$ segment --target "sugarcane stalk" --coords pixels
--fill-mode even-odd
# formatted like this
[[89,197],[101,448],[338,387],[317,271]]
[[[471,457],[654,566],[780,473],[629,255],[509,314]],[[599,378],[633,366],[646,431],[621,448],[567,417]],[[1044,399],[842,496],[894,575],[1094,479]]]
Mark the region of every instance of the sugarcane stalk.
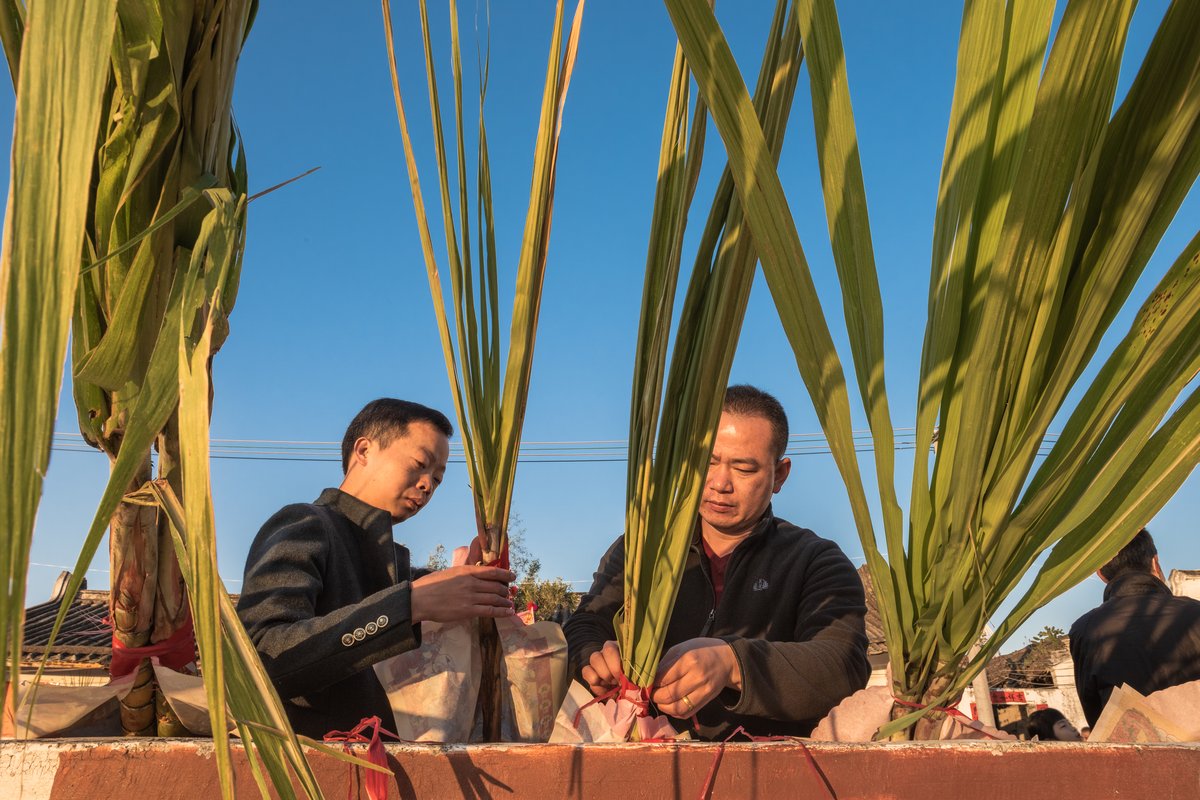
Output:
[[[152,642],[164,641],[174,635],[188,619],[188,598],[179,562],[174,553],[168,521],[163,516],[159,528],[159,553]],[[171,417],[158,441],[159,463],[158,478],[166,480],[178,497],[182,495],[182,481],[179,467],[178,412]],[[190,732],[178,718],[158,685],[155,694],[157,729],[158,736],[169,737],[189,736]]]
[[[158,513],[156,508],[122,502],[110,521],[110,565],[112,580],[110,596],[110,617],[112,621],[115,641],[126,647],[142,647],[149,643],[153,626],[155,598],[158,575]],[[132,736],[149,736],[155,733],[154,695],[155,685],[149,660],[143,659],[138,666],[133,688],[119,703],[123,733]],[[150,455],[147,451],[143,467],[127,489],[127,494],[137,491],[151,476]]]
[[[480,619],[478,638],[481,652],[481,673],[479,695],[477,703],[477,716],[481,719],[482,739],[487,742],[500,742],[502,738],[503,696],[504,685],[502,663],[502,649],[495,620],[489,617]],[[502,524],[485,524],[481,520],[478,524],[483,564],[492,564],[500,561],[507,548]]]

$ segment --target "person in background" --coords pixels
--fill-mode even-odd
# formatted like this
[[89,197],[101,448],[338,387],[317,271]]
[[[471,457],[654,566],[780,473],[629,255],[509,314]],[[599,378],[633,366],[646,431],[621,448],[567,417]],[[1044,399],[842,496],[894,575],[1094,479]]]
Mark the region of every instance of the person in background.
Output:
[[1174,596],[1166,585],[1155,545],[1149,532],[1143,527],[1117,555],[1096,573],[1106,585],[1101,605],[1080,617],[1071,628],[1069,646],[1074,665],[1076,689],[1089,725],[1094,727],[1113,689],[1125,683],[1143,695],[1173,686],[1200,679],[1200,601]]
[[[835,704],[865,685],[870,671],[866,653],[864,588],[856,570],[837,544],[773,515],[770,502],[789,476],[791,461],[784,455],[788,439],[787,417],[776,398],[750,385],[728,388],[705,481],[694,536],[666,634],[665,647],[651,699],[661,713],[693,723],[700,738],[723,739],[740,726],[753,735],[807,735]],[[598,696],[619,685],[622,670],[613,621],[624,600],[624,541],[620,537],[602,558],[591,589],[565,624],[572,673]]]
[[1041,741],[1082,741],[1081,734],[1059,710],[1052,708],[1037,710],[1030,716],[1027,723],[1027,738],[1031,740],[1036,738]]
[[[445,472],[452,426],[442,413],[419,404],[385,397],[365,406],[349,425],[342,442],[343,479],[339,489],[326,489],[315,502],[287,505],[265,523],[250,547],[237,611],[279,693],[296,732],[318,739],[331,730],[350,730],[363,719],[374,715],[387,722],[393,718],[388,698],[373,669],[374,663],[420,646],[422,621],[451,622],[478,617],[500,617],[514,614],[507,585],[516,576],[504,568],[459,565],[427,575],[411,570],[409,550],[393,541],[392,527],[418,513],[430,500]],[[477,546],[467,563],[478,562]]]

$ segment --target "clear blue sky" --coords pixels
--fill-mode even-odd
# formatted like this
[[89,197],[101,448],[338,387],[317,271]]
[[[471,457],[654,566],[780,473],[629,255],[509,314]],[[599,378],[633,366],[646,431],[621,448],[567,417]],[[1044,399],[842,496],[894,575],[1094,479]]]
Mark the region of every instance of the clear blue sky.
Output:
[[[263,2],[240,66],[234,107],[246,142],[253,191],[319,165],[320,172],[251,206],[247,253],[230,339],[216,358],[213,436],[231,439],[336,441],[359,406],[378,395],[401,396],[453,412],[412,213],[386,64],[381,18],[377,3]],[[594,0],[588,5],[563,131],[553,233],[525,436],[530,441],[622,440],[626,437],[630,378],[661,123],[675,40],[663,6],[643,0]],[[911,426],[927,287],[934,202],[954,76],[960,4],[842,3],[842,22],[886,315],[887,377],[895,425]],[[492,77],[488,108],[502,268],[510,286],[527,196],[533,137],[553,10],[552,2],[492,2]],[[623,526],[625,464],[618,462],[521,465],[514,501],[544,574],[561,576],[584,588],[598,559]],[[335,462],[213,460],[221,573],[236,592],[246,552],[259,525],[283,503],[312,499],[341,478]],[[34,539],[29,601],[44,600],[60,565],[72,565],[106,478],[106,460],[97,454],[62,451],[53,456]],[[780,172],[845,364],[849,364],[812,143],[811,111],[802,79]],[[731,380],[758,384],[782,398],[796,434],[820,430],[761,276],[753,293]],[[844,489],[828,455],[801,455],[775,506],[777,514],[837,541],[858,564],[862,560]],[[395,531],[420,563],[437,543],[463,544],[475,529],[464,467],[455,463],[430,507]],[[416,4],[396,0],[394,11],[402,77],[429,203],[437,208]],[[1165,568],[1199,568],[1197,482],[1194,478],[1152,523]],[[754,78],[772,2],[718,3],[719,17],[747,74]],[[1131,303],[1137,305],[1200,223],[1200,197],[1191,193]],[[1100,602],[1101,585],[1092,578],[1045,609],[1013,639],[1014,647],[1046,623],[1066,628],[1080,612]],[[1128,53],[1139,60],[1167,3],[1156,0],[1139,3]],[[713,129],[695,216],[703,217],[723,152]],[[58,431],[77,432],[68,389],[60,407]],[[468,73],[473,75],[471,2],[463,10]],[[0,130],[11,131],[12,98],[7,85],[0,100]],[[93,588],[107,586],[107,560],[100,556],[88,577]],[[445,42],[445,10],[432,2],[438,46]],[[897,481],[907,487],[913,455],[900,453]],[[448,59],[441,59],[443,87],[449,84]]]

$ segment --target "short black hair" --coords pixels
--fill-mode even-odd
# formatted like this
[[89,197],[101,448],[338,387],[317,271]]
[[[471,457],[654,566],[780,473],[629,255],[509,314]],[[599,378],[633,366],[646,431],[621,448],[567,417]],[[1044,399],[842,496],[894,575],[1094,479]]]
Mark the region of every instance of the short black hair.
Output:
[[1041,741],[1053,741],[1057,739],[1054,733],[1054,726],[1057,722],[1066,719],[1062,712],[1053,708],[1046,708],[1034,712],[1028,717],[1026,731],[1028,739],[1033,739],[1035,735]]
[[1110,582],[1123,574],[1133,572],[1151,573],[1153,568],[1153,560],[1157,555],[1157,550],[1149,531],[1143,527],[1118,553],[1113,559],[1100,568],[1100,572],[1104,579]]
[[421,421],[429,423],[448,438],[453,435],[453,428],[447,417],[438,411],[418,403],[392,398],[379,398],[367,404],[352,420],[345,433],[342,443],[342,459],[343,473],[347,472],[355,441],[364,437],[376,442],[383,448],[389,446],[394,439],[404,435],[411,423]]
[[727,388],[722,411],[730,414],[759,417],[767,420],[772,428],[772,449],[777,460],[783,458],[787,445],[789,432],[787,416],[780,402],[772,395],[751,385],[739,384]]

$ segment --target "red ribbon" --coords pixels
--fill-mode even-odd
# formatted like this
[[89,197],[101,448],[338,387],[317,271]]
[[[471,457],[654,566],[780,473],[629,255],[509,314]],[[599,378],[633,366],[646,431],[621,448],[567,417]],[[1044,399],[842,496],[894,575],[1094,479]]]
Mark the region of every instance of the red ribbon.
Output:
[[1000,740],[1000,738],[986,732],[986,731],[968,724],[973,720],[958,709],[953,707],[945,707],[925,706],[898,698],[893,696],[893,702],[902,706],[915,709],[937,711],[944,713],[964,726],[976,731],[993,740]]
[[[510,568],[509,549],[507,543],[497,559],[487,563],[483,566],[493,567],[497,567],[508,570]],[[481,546],[485,543],[481,540]]]
[[[344,751],[351,754],[350,743],[367,743],[367,759],[370,763],[382,767],[395,777],[387,763],[386,753],[380,738],[381,733],[401,741],[398,735],[383,728],[379,716],[365,718],[351,731],[330,731],[322,737],[326,743],[342,742]],[[367,770],[365,784],[368,797],[372,800],[387,800],[388,779],[384,774],[375,770]],[[369,739],[363,732],[369,728],[373,729]],[[348,788],[348,797],[353,798],[353,786]],[[357,769],[351,764],[352,775]]]
[[747,733],[743,726],[739,726],[720,742],[700,793],[700,800],[708,800],[726,744],[734,737],[740,734],[745,736],[753,742],[791,741],[799,745],[811,769],[832,800],[838,800],[830,783],[820,768],[811,752],[800,737],[790,736],[758,736]]
[[133,673],[144,658],[157,658],[161,664],[179,672],[195,659],[195,642],[192,618],[189,612],[184,624],[166,640],[142,647],[132,647],[126,646],[118,640],[114,631],[111,648],[110,674],[114,679]]
[[[573,725],[577,730],[583,710],[595,704],[622,697],[628,692],[634,695],[626,698],[635,708],[635,717],[646,717],[649,712],[650,697],[653,687],[640,687],[628,680],[625,676],[621,674],[619,685],[600,695],[593,698],[579,708],[574,719]],[[664,739],[646,740],[647,741],[675,741]]]

